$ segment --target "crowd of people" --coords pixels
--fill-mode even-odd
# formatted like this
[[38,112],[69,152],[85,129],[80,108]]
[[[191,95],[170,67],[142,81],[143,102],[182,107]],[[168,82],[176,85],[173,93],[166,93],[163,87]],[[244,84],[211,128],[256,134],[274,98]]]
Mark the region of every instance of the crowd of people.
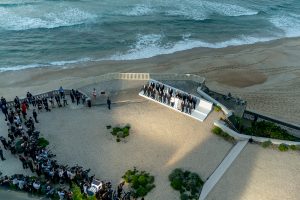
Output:
[[142,89],[143,95],[144,95],[153,99],[160,102],[179,110],[188,114],[192,114],[193,109],[195,109],[197,103],[197,99],[194,97],[192,95],[177,91],[170,87],[168,87],[163,84],[156,82],[149,81],[148,83],[144,85]]
[[[50,102],[51,108],[58,107],[62,107],[61,98],[63,101],[63,106],[67,105],[67,98],[62,87],[61,87],[56,95],[48,98],[43,98],[35,97],[28,92],[25,99],[21,100],[17,97],[14,100],[14,106],[10,108],[4,97],[1,97],[0,105],[8,127],[8,138],[1,136],[0,139],[4,149],[8,151],[20,160],[24,169],[28,169],[38,177],[32,177],[19,174],[11,176],[2,176],[0,179],[0,186],[4,187],[13,188],[35,194],[45,195],[48,197],[55,197],[61,199],[73,199],[71,185],[75,184],[80,187],[81,192],[86,196],[91,195],[90,189],[94,180],[94,175],[89,175],[90,169],[85,170],[83,167],[77,165],[72,167],[59,164],[55,159],[55,155],[45,146],[40,144],[40,133],[36,130],[35,123],[39,123],[37,117],[36,106],[40,112],[43,108],[47,111],[51,111],[48,101]],[[112,200],[131,199],[130,195],[123,190],[123,182],[114,190],[110,182],[101,181],[101,187],[92,193],[97,199],[106,200]],[[81,100],[84,105],[86,98],[77,91],[71,89],[70,96],[72,102],[79,104]],[[0,157],[4,160],[2,149],[0,148]],[[28,116],[28,111],[32,109],[32,116]],[[53,100],[53,97],[56,101],[56,104]],[[41,104],[41,109],[38,108]]]

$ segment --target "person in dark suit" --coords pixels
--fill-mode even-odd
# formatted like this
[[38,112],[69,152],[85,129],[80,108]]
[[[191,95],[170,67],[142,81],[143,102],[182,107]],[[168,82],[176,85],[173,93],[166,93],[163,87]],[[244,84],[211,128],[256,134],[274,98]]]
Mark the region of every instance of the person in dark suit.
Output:
[[8,109],[6,105],[7,104],[0,103],[0,106],[2,111],[5,116],[5,121],[7,121],[8,117]]
[[7,150],[8,148],[8,144],[6,140],[2,135],[0,138],[0,140],[2,143],[4,147],[4,149],[6,149]]
[[0,156],[2,161],[6,160],[3,155],[3,151],[1,147],[0,148]]
[[36,123],[39,123],[37,119],[37,113],[35,109],[33,109],[33,117]]
[[109,97],[107,99],[107,104],[109,111],[111,108],[111,101]]

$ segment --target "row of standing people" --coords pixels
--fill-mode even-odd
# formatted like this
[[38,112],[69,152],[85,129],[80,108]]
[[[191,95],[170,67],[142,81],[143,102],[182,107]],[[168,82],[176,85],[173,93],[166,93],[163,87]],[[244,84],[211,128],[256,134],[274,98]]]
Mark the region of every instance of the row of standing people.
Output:
[[[23,115],[23,118],[26,118],[28,109],[30,104],[40,112],[44,109],[48,112],[52,110],[49,108],[53,108],[57,105],[57,107],[62,107],[68,105],[67,97],[66,96],[63,88],[61,86],[58,91],[60,92],[58,94],[54,94],[47,98],[46,97],[34,96],[29,92],[27,92],[26,97],[26,98],[21,100],[18,96],[15,97],[13,103],[14,101],[14,107],[18,113]],[[81,104],[79,103],[85,104],[86,102],[87,97],[86,96],[82,94],[77,90],[72,89],[70,92],[70,96],[72,103]],[[5,119],[8,120],[9,112],[9,107],[5,98],[1,96],[0,104],[0,108],[5,116]],[[56,101],[56,105],[55,104]]]
[[150,83],[144,85],[142,89],[143,93],[143,95],[147,96],[155,100],[170,106],[172,107],[188,114],[192,114],[192,110],[196,107],[197,103],[197,99],[191,95],[186,93],[175,90],[171,87],[166,86],[163,84],[155,82],[148,82]]

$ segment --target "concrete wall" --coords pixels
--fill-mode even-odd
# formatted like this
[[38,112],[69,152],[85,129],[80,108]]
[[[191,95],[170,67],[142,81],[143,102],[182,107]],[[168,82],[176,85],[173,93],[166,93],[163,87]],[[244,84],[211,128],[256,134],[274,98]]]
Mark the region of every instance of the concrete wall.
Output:
[[214,103],[216,105],[220,107],[227,117],[231,116],[233,113],[232,111],[228,109],[222,104],[210,96],[204,92],[202,91],[200,87],[198,87],[197,90],[198,93],[204,98],[209,101]]

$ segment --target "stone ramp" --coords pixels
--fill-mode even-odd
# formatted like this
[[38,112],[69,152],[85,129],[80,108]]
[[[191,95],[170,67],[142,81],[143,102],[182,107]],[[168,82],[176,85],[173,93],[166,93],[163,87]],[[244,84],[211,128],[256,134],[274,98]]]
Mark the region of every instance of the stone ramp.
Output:
[[199,200],[205,200],[209,193],[221,178],[233,162],[248,143],[248,140],[242,140],[244,141],[239,141],[231,150],[217,168],[213,173],[208,179],[205,183],[203,187],[200,195]]

